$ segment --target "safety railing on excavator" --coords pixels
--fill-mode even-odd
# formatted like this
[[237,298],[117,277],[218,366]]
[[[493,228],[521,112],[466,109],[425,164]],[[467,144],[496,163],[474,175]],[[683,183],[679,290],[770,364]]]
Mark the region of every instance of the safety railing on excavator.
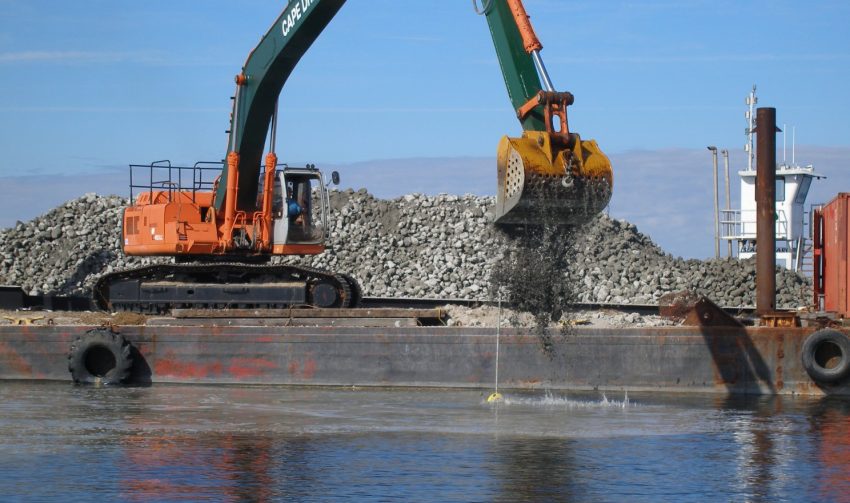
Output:
[[[196,162],[193,167],[179,166],[173,166],[169,160],[163,160],[144,165],[130,164],[130,198],[131,204],[135,204],[135,192],[149,192],[160,191],[167,192],[170,202],[175,192],[191,193],[192,201],[196,203],[196,193],[201,192],[209,192],[213,190],[215,181],[222,171],[224,162]],[[140,172],[145,172],[148,183],[135,183],[140,177]]]

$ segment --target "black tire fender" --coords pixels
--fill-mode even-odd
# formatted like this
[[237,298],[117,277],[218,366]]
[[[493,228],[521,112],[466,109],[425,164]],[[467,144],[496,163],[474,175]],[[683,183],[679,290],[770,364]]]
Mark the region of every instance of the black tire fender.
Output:
[[801,356],[804,369],[815,382],[820,383],[832,384],[842,380],[850,374],[850,338],[845,334],[835,329],[821,329],[809,335],[803,343]]
[[71,344],[68,356],[68,367],[74,383],[89,384],[118,385],[128,378],[133,364],[132,347],[122,335],[106,328],[99,328],[91,330],[80,336]]

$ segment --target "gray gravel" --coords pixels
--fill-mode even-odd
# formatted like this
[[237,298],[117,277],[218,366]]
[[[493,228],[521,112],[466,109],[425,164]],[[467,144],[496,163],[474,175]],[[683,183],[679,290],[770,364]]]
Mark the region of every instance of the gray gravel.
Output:
[[[490,272],[499,262],[504,240],[490,224],[486,213],[494,198],[465,195],[409,195],[393,200],[379,200],[364,191],[350,191],[332,192],[330,250],[320,256],[284,259],[326,269],[352,273],[362,284],[366,296],[486,299]],[[728,306],[753,305],[755,268],[754,261],[727,260],[686,260],[668,255],[630,223],[599,215],[576,240],[576,256],[564,280],[576,283],[579,302],[652,304],[664,293],[689,289],[706,295],[717,303]],[[85,194],[33,220],[0,232],[0,283],[20,285],[29,293],[88,294],[93,282],[103,273],[170,259],[125,257],[120,250],[120,215],[126,199]],[[810,283],[803,277],[781,268],[777,273],[778,305],[784,307],[804,306],[809,302]]]

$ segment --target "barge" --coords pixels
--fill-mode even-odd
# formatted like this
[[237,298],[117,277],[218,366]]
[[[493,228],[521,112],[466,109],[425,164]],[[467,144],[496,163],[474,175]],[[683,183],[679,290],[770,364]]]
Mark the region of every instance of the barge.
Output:
[[[493,389],[497,364],[500,389],[527,389],[699,392],[733,394],[820,395],[850,395],[849,354],[840,344],[848,339],[845,331],[807,327],[681,326],[626,328],[571,328],[565,333],[551,332],[546,346],[532,330],[437,326],[329,326],[287,326],[265,317],[265,323],[227,320],[191,324],[185,319],[173,318],[143,325],[107,326],[79,325],[0,325],[0,379],[73,381],[69,366],[77,358],[96,381],[122,362],[119,349],[110,352],[108,344],[100,344],[100,351],[74,355],[80,340],[117,338],[128,354],[127,384],[171,383],[424,387]],[[817,367],[841,371],[826,382],[807,367],[806,352]],[[824,334],[839,334],[839,339],[810,343]],[[838,340],[838,352],[831,351]]]
[[[170,383],[420,387],[530,389],[701,392],[732,394],[837,395],[850,396],[850,337],[841,320],[850,320],[850,275],[847,268],[850,225],[849,194],[842,194],[815,215],[814,309],[837,313],[833,320],[813,315],[803,327],[798,313],[777,312],[775,293],[775,108],[759,108],[757,120],[759,139],[756,192],[757,214],[756,326],[748,326],[703,298],[686,306],[660,306],[659,314],[682,318],[680,325],[658,327],[557,329],[541,335],[530,329],[485,328],[443,326],[440,310],[305,310],[289,309],[260,313],[223,310],[201,313],[172,311],[168,318],[99,322],[65,323],[56,317],[34,324],[0,325],[0,380],[55,380],[91,383],[144,385]],[[25,305],[31,301],[18,290],[0,289],[0,300]]]

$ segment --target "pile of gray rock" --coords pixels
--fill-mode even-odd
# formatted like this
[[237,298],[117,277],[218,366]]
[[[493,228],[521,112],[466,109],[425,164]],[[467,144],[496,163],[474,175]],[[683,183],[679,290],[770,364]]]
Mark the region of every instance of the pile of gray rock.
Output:
[[[366,296],[487,299],[489,273],[500,264],[506,239],[490,224],[487,212],[494,199],[469,195],[409,195],[393,200],[378,200],[364,190],[332,192],[328,245],[330,250],[319,256],[284,259],[288,261],[351,274],[359,280]],[[632,225],[600,214],[575,240],[575,257],[564,281],[575,282],[579,302],[652,304],[664,293],[689,289],[706,295],[719,304],[730,306],[754,304],[754,262],[733,260],[686,260],[668,255]],[[21,285],[28,293],[87,294],[95,280],[104,273],[169,259],[125,257],[120,248],[120,215],[126,199],[88,194],[31,221],[0,231],[0,283]],[[778,305],[791,308],[807,304],[810,288],[807,279],[781,268],[777,275]]]
[[[755,304],[755,260],[720,259],[702,260],[673,257],[662,250],[645,235],[641,234],[633,224],[601,216],[592,222],[576,244],[576,260],[570,272],[571,280],[583,282],[584,287],[580,292],[580,300],[586,302],[599,302],[645,304],[656,304],[660,296],[666,293],[688,290],[704,295],[723,306],[751,306]],[[783,268],[776,268],[777,305],[783,307],[800,307],[811,303],[811,282],[805,277]]]
[[22,286],[26,292],[32,295],[46,293],[68,295],[77,294],[88,295],[92,285],[100,275],[117,270],[152,263],[153,259],[126,257],[121,250],[121,215],[127,200],[116,196],[104,197],[86,193],[83,197],[68,202],[27,223],[18,222],[14,227],[0,231],[0,284]]

